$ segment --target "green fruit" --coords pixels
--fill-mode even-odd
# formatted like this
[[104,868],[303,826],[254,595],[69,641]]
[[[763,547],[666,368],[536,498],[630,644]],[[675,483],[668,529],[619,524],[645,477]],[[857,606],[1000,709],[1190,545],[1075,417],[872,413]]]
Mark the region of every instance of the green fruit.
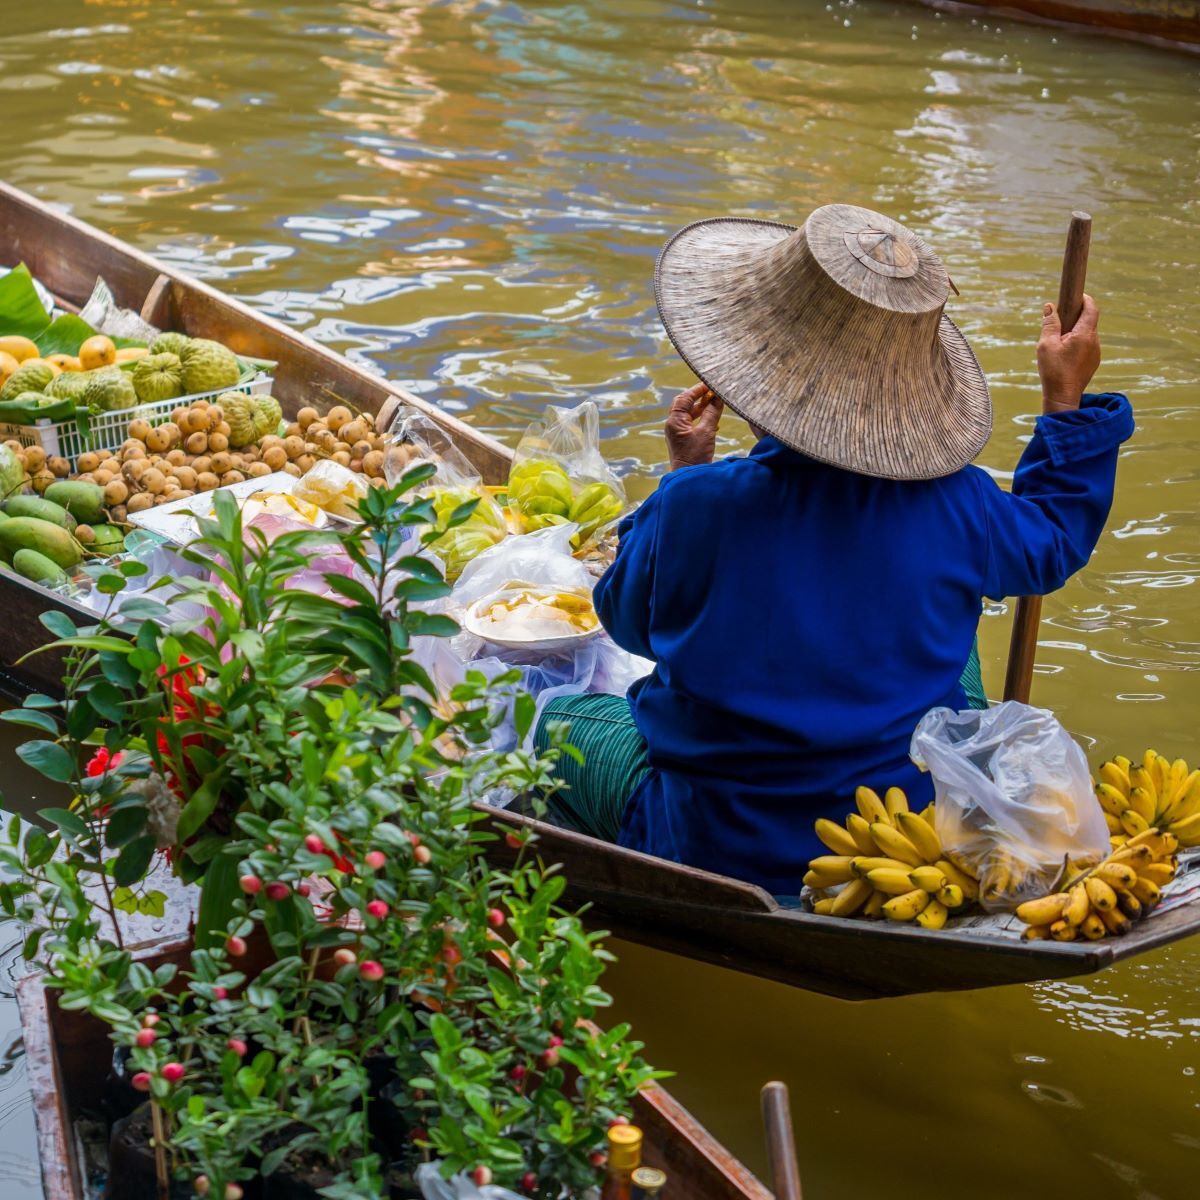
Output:
[[582,488],[575,498],[570,507],[569,515],[572,520],[578,520],[580,515],[602,501],[611,500],[619,502],[614,491],[607,483],[593,483]]
[[539,494],[525,502],[521,507],[526,514],[533,515],[552,514],[567,517],[568,513],[568,504],[558,497]]
[[182,359],[184,351],[191,340],[187,335],[176,332],[165,332],[158,335],[149,346],[150,355],[172,354]]
[[46,394],[59,399],[69,399],[78,403],[82,400],[82,396],[88,385],[91,372],[72,371],[62,373],[54,378],[46,389]]
[[115,411],[132,407],[137,404],[138,398],[130,377],[117,366],[101,368],[89,373],[91,377],[81,399],[81,404],[93,412],[104,412]]
[[13,566],[17,573],[30,580],[48,586],[55,586],[69,582],[69,578],[65,571],[54,561],[36,550],[30,549],[19,549],[13,556]]
[[104,489],[98,485],[85,481],[58,481],[48,486],[44,494],[44,498],[61,506],[79,521],[93,526],[105,519]]
[[216,392],[234,385],[238,382],[241,373],[237,358],[229,349],[217,342],[208,339],[192,338],[181,354],[183,370],[183,381],[187,394]]
[[258,439],[276,432],[282,420],[282,410],[278,401],[272,396],[268,394],[255,394],[250,397],[254,413],[254,424]]
[[77,521],[67,510],[60,505],[43,497],[19,495],[4,501],[3,510],[8,517],[32,517],[51,522],[71,532],[75,530]]
[[255,411],[250,396],[241,393],[229,392],[220,396],[217,401],[224,413],[225,420],[230,428],[229,440],[231,446],[237,449],[250,445],[258,439],[255,421]]
[[35,550],[63,568],[76,567],[82,558],[82,548],[70,532],[58,525],[34,517],[13,517],[0,524],[0,552],[11,561],[16,552],[23,549]]
[[30,391],[42,393],[55,377],[53,370],[48,364],[31,362],[22,365],[11,375],[0,390],[0,402],[14,399],[22,393]]
[[124,548],[124,536],[120,528],[109,524],[99,524],[92,526],[93,538],[90,548],[101,554],[110,555],[122,552]]
[[173,353],[159,353],[145,356],[135,361],[131,374],[133,384],[138,400],[143,403],[154,403],[177,398],[183,395],[183,374],[181,360]]

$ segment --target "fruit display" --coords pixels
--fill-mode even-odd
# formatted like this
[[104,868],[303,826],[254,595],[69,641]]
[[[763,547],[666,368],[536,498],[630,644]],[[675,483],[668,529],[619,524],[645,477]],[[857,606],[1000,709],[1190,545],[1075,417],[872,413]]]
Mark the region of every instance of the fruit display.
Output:
[[979,898],[979,882],[960,859],[944,850],[934,829],[934,805],[929,805],[919,814],[911,811],[904,791],[891,787],[882,800],[871,788],[859,787],[855,795],[857,811],[847,816],[844,827],[826,818],[816,821],[816,835],[833,853],[812,859],[803,883],[814,892],[813,911],[820,915],[885,919],[897,922],[914,922],[928,930],[942,929],[949,917],[965,911]]
[[614,489],[605,482],[573,482],[565,469],[556,461],[532,458],[518,461],[511,470],[508,483],[509,505],[521,513],[527,530],[532,531],[554,525],[574,523],[580,527],[572,539],[573,548],[579,549],[586,545],[602,530],[618,518],[623,510],[623,503]]
[[445,563],[447,580],[455,581],[468,562],[487,549],[503,540],[509,532],[502,510],[490,496],[468,487],[441,487],[427,490],[423,495],[432,502],[438,527],[444,525],[461,506],[477,500],[475,508],[465,522],[447,530],[428,545]]
[[13,438],[3,443],[0,454],[0,493],[6,497],[27,486],[40,495],[58,479],[65,479],[70,473],[70,462],[61,456],[48,456],[40,446],[24,446]]
[[1152,827],[1174,836],[1182,847],[1200,846],[1200,769],[1190,771],[1187,762],[1180,758],[1172,762],[1152,749],[1147,749],[1138,763],[1120,755],[1101,764],[1094,784],[1114,845],[1122,845]]
[[1134,835],[1102,862],[1086,870],[1070,872],[1058,890],[1017,906],[1016,917],[1028,926],[1022,935],[1029,940],[1051,939],[1059,941],[1092,940],[1128,934],[1134,922],[1147,916],[1161,901],[1163,887],[1174,878],[1179,867],[1175,855],[1180,843],[1174,834],[1151,827]]
[[531,585],[508,588],[480,601],[472,607],[467,628],[492,642],[529,642],[590,634],[599,628],[599,620],[590,595],[584,590],[555,589]]

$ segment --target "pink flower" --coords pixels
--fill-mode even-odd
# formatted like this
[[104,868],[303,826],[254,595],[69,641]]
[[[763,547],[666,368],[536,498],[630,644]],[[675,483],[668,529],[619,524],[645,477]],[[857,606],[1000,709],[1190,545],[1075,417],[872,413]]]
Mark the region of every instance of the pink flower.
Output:
[[115,770],[120,764],[124,757],[124,751],[119,751],[111,755],[106,746],[100,746],[85,767],[85,774],[89,777],[97,777],[102,775],[110,769]]

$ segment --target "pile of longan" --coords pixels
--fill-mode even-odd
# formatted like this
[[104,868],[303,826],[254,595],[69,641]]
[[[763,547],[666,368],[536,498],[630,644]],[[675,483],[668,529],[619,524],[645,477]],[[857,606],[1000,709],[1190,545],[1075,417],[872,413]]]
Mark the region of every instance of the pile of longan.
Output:
[[45,492],[46,488],[57,479],[67,478],[70,473],[70,465],[67,459],[59,456],[47,456],[43,448],[39,446],[25,446],[15,439],[10,439],[3,444],[14,453],[23,466],[33,488],[39,495]]
[[376,433],[369,417],[354,418],[349,409],[338,405],[323,417],[311,406],[301,409],[282,437],[273,434],[240,449],[230,448],[230,428],[219,405],[200,399],[189,406],[173,410],[170,421],[154,426],[140,417],[129,424],[127,440],[113,454],[85,453],[78,458],[79,478],[103,486],[111,520],[122,523],[128,514],[279,471],[300,477],[320,459],[329,458],[382,484],[385,439]]

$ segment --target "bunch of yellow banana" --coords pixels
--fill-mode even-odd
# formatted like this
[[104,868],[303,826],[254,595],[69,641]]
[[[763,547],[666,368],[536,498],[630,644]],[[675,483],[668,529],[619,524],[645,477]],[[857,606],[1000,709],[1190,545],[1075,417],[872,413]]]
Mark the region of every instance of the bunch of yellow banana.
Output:
[[1175,876],[1177,869],[1175,854],[1179,844],[1175,835],[1152,828],[1132,836],[1099,865],[1069,876],[1059,891],[1018,905],[1015,915],[1028,926],[1023,935],[1028,940],[1052,939],[1060,941],[1098,940],[1108,935],[1120,936],[1129,932],[1133,922],[1147,915],[1161,901],[1161,888]]
[[943,849],[934,829],[934,808],[931,804],[919,814],[911,812],[903,790],[891,787],[883,800],[870,788],[860,787],[856,793],[857,811],[847,817],[844,827],[824,817],[815,823],[816,834],[833,853],[811,860],[804,884],[822,894],[814,901],[814,912],[824,915],[915,921],[926,929],[942,929],[950,915],[962,910],[979,897],[978,881]]
[[1187,762],[1181,758],[1171,762],[1151,749],[1147,749],[1139,764],[1121,755],[1101,764],[1095,787],[1114,845],[1126,844],[1127,840],[1153,827],[1172,834],[1182,847],[1200,846],[1200,769],[1189,771]]

